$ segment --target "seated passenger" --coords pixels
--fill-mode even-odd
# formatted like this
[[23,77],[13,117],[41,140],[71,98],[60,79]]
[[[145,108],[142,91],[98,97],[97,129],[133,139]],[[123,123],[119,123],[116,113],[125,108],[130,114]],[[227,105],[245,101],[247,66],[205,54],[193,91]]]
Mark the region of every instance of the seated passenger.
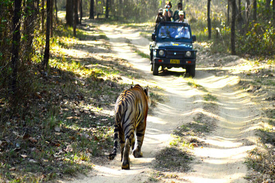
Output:
[[165,26],[161,26],[159,30],[159,32],[158,37],[165,38],[167,37],[167,29],[166,31]]
[[169,35],[171,38],[175,38],[175,37],[177,34],[177,27],[170,26],[168,30]]
[[178,28],[178,34],[174,37],[177,38],[185,38],[190,39],[190,35],[188,27],[185,27],[183,26]]

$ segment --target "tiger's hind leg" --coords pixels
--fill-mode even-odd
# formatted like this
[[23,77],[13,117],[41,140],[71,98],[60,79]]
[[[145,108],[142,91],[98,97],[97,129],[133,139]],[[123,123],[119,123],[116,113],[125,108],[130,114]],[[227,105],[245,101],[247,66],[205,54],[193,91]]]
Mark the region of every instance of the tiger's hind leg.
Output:
[[138,158],[143,156],[141,150],[142,145],[143,143],[145,132],[146,125],[146,121],[145,120],[139,124],[136,130],[136,134],[137,144],[134,150],[133,149],[133,154],[135,158]]
[[129,156],[130,152],[130,148],[132,144],[134,137],[134,129],[132,125],[128,126],[126,126],[124,132],[126,132],[125,134],[126,138],[125,143],[123,154],[122,167],[122,169],[130,169],[130,160]]
[[123,155],[122,165],[122,169],[130,169],[130,161],[129,156],[130,146],[130,142],[129,138],[127,138],[125,143]]
[[121,162],[123,158],[123,154],[125,143],[125,137],[124,133],[120,127],[119,130],[119,136],[121,148]]

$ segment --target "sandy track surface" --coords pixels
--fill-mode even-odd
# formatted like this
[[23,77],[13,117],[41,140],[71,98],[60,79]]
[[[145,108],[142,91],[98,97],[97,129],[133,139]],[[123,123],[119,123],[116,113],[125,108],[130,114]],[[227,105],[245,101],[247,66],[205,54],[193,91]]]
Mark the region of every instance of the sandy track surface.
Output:
[[[127,60],[143,72],[149,82],[159,86],[165,90],[165,102],[159,103],[147,120],[148,122],[143,148],[143,158],[136,159],[131,155],[131,170],[127,171],[120,169],[120,155],[117,155],[116,159],[103,166],[95,165],[92,172],[87,176],[79,177],[72,182],[129,182],[133,183],[140,182],[150,182],[150,177],[153,171],[153,163],[156,153],[162,148],[168,146],[171,139],[171,134],[175,128],[191,121],[196,114],[200,112],[212,118],[215,118],[217,123],[214,131],[200,140],[208,144],[204,147],[199,147],[192,150],[195,156],[195,160],[192,166],[192,171],[185,173],[176,173],[179,177],[172,182],[247,182],[244,178],[247,172],[246,166],[243,163],[248,151],[255,147],[251,141],[254,137],[252,131],[255,120],[259,117],[260,113],[247,95],[235,86],[240,80],[235,77],[217,77],[205,71],[198,69],[194,81],[204,87],[214,96],[218,99],[217,102],[218,108],[212,111],[205,111],[203,107],[204,100],[201,92],[195,88],[188,86],[185,79],[173,75],[157,76],[153,76],[150,70],[149,60],[141,57],[132,51],[130,46],[126,43],[128,38],[138,49],[148,54],[148,47],[149,41],[141,36],[136,32],[129,28],[106,25],[101,25],[100,29],[105,32],[111,43],[112,51],[120,57]],[[173,180],[161,180],[160,181],[169,182]]]

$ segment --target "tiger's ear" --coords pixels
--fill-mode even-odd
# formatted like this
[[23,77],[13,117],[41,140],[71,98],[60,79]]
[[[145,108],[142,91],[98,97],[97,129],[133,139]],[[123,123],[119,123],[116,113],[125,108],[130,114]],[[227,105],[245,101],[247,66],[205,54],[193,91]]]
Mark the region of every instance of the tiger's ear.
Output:
[[134,82],[132,80],[131,89],[134,87]]

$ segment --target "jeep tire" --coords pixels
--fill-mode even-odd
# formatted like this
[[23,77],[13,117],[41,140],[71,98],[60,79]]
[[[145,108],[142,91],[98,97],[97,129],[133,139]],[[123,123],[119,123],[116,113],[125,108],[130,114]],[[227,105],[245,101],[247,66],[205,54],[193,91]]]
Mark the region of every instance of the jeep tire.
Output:
[[153,75],[158,75],[158,71],[159,65],[158,65],[154,63],[152,64],[153,66]]
[[187,74],[193,78],[194,76],[195,78],[195,65],[190,65],[192,66],[187,66],[186,69],[186,74]]

